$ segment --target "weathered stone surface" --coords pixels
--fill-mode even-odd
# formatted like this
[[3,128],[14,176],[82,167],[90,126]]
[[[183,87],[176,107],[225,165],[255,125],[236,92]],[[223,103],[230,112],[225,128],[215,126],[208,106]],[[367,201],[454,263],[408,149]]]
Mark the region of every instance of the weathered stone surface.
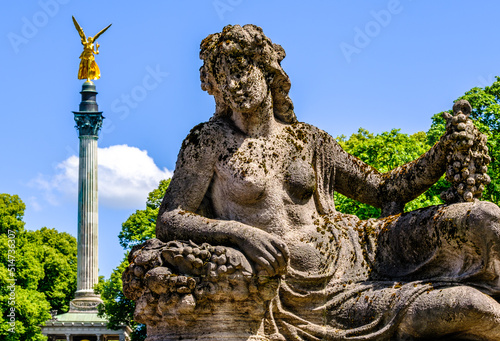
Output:
[[[466,117],[470,111],[467,102],[457,102],[453,116],[449,115],[446,134],[429,151],[416,160],[383,174],[343,151],[333,138],[319,129],[296,120],[289,94],[290,82],[280,63],[285,54],[283,49],[269,40],[257,26],[226,26],[222,33],[211,35],[202,42],[200,55],[204,62],[201,71],[202,88],[214,96],[217,110],[211,120],[195,127],[183,143],[172,180],[161,206],[157,224],[157,238],[133,249],[129,257],[130,266],[123,275],[125,295],[136,301],[136,320],[148,325],[148,340],[403,340],[442,339],[500,340],[500,210],[495,204],[477,201],[488,179],[484,174],[489,160],[484,138]],[[450,203],[403,214],[404,205],[434,184],[446,172],[455,185],[443,197]],[[365,220],[336,212],[333,200],[334,191],[382,209],[382,218]]]
[[233,338],[248,339],[254,336],[263,326],[264,315],[269,306],[269,301],[276,296],[279,283],[279,277],[254,276],[252,267],[245,256],[234,248],[204,244],[198,245],[191,242],[172,241],[164,244],[156,238],[142,245],[140,249],[133,250],[129,255],[130,265],[123,274],[125,294],[136,301],[135,321],[148,325],[148,340],[177,340],[181,334],[184,339],[218,339]]

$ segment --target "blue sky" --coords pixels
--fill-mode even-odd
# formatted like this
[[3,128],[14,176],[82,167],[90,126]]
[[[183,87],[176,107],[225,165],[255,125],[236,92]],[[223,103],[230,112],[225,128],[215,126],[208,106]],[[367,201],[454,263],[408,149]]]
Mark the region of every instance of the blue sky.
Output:
[[193,126],[210,118],[214,110],[214,100],[200,89],[198,51],[201,40],[209,34],[220,31],[227,24],[255,24],[261,26],[268,37],[285,48],[287,55],[282,64],[292,81],[291,97],[299,120],[318,126],[334,136],[353,134],[361,127],[377,133],[399,127],[405,134],[428,130],[432,114],[451,108],[454,100],[472,87],[489,85],[500,72],[500,46],[497,32],[500,4],[496,1],[464,1],[382,0],[366,1],[194,0],[188,1],[152,0],[147,2],[54,0],[28,1],[7,0],[3,4],[0,23],[1,69],[0,96],[2,109],[0,129],[0,192],[19,195],[26,202],[25,227],[33,230],[46,226],[77,235],[77,196],[76,179],[78,139],[72,112],[78,109],[82,82],[76,78],[82,46],[71,19],[74,14],[87,35],[92,36],[111,22],[112,27],[98,39],[101,52],[96,58],[103,77],[96,81],[99,106],[106,118],[99,139],[100,240],[99,253],[100,275],[108,276],[124,255],[117,238],[122,223],[137,209],[144,209],[147,193],[156,187],[160,179],[171,175],[182,140]]

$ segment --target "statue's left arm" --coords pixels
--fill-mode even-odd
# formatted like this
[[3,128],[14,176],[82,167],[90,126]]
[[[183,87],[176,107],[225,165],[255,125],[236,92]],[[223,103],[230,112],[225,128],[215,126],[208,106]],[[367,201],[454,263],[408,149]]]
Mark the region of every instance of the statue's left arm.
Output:
[[334,147],[335,171],[335,190],[353,199],[382,209],[382,217],[403,212],[404,205],[420,195],[437,182],[444,173],[447,165],[446,157],[449,143],[451,142],[449,136],[445,134],[432,148],[416,160],[394,169],[386,173],[381,173],[357,158],[344,151],[337,143]]
[[384,200],[381,202],[382,216],[386,216],[403,212],[405,204],[414,199],[423,193],[439,180],[446,170],[447,162],[446,157],[448,153],[448,145],[451,141],[446,133],[431,149],[418,158],[418,159],[383,174],[379,187],[380,198]]

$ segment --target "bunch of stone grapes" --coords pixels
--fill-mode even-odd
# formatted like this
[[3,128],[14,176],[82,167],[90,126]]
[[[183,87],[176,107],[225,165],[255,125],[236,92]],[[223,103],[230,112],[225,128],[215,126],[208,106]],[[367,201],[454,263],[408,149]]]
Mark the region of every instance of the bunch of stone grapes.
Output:
[[178,247],[171,247],[165,248],[162,252],[162,257],[169,263],[176,266],[180,272],[194,275],[205,276],[212,278],[227,274],[232,274],[238,270],[243,268],[240,258],[227,252],[228,250],[222,246],[213,246],[206,244],[199,246],[193,243],[189,245],[179,243]]
[[471,202],[481,197],[486,185],[490,183],[491,179],[487,174],[487,165],[492,161],[488,154],[487,137],[478,130],[469,117],[471,110],[470,104],[466,100],[461,100],[456,102],[453,108],[453,115],[446,112],[442,115],[447,120],[446,128],[450,151],[447,157],[447,163],[446,178],[452,185],[449,189],[441,193],[441,197],[446,203]]
[[140,296],[143,281],[149,289],[158,294],[176,293],[180,294],[197,293],[202,288],[197,288],[200,282],[219,282],[222,277],[226,278],[231,281],[243,277],[251,276],[251,266],[239,251],[221,246],[212,246],[205,243],[199,246],[191,242],[185,242],[173,241],[166,243],[156,240],[150,241],[152,249],[140,249],[132,252],[132,262],[124,274],[124,287],[130,295]]

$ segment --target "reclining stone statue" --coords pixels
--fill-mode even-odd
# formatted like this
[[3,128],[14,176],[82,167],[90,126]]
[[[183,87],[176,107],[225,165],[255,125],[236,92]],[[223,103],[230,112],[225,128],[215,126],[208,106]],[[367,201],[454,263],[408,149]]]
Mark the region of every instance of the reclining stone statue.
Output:
[[[468,118],[472,107],[465,101],[455,102],[452,114],[446,114],[446,132],[432,148],[416,160],[383,174],[344,151],[332,137],[320,129],[297,121],[289,95],[290,81],[280,64],[285,56],[284,50],[264,35],[261,28],[253,25],[229,26],[203,40],[200,54],[203,64],[200,70],[202,89],[215,97],[216,111],[210,120],[193,128],[181,147],[174,175],[161,205],[154,239],[134,248],[129,255],[130,265],[123,275],[124,294],[136,302],[135,320],[147,325],[148,341],[175,340],[500,340],[500,209],[494,204],[477,200],[490,180],[486,172],[489,159],[485,138]],[[445,173],[453,186],[441,196],[448,203],[403,213],[404,206],[429,188]],[[381,218],[365,220],[335,211],[334,191],[382,210]]]

